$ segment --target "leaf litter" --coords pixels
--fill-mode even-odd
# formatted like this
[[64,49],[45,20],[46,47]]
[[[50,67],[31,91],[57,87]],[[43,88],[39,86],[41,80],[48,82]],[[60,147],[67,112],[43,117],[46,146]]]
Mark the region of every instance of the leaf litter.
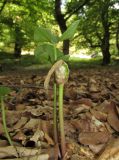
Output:
[[[106,68],[100,69],[82,69],[78,71],[73,71],[70,75],[69,81],[65,87],[64,102],[64,109],[65,129],[66,141],[67,153],[65,159],[72,160],[118,160],[119,154],[119,144],[118,146],[119,140],[119,83],[118,79],[119,75],[119,71],[113,68],[105,69]],[[15,149],[13,146],[9,146],[3,129],[2,123],[1,112],[0,115],[0,159],[17,159],[24,158],[35,159],[46,160],[50,159],[52,160],[57,159],[59,152],[57,146],[54,142],[53,137],[53,118],[52,114],[53,110],[53,100],[52,89],[50,88],[48,96],[45,92],[43,85],[45,78],[44,73],[43,75],[38,73],[34,74],[16,74],[14,77],[11,73],[4,76],[0,75],[0,81],[1,85],[11,86],[12,90],[11,92],[5,101],[6,108],[7,122],[7,126],[13,142]],[[22,87],[26,85],[28,87]]]

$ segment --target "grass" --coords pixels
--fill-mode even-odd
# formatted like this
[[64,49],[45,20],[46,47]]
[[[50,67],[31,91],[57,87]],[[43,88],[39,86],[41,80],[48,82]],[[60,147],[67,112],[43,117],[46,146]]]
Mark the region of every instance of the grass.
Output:
[[[33,55],[24,55],[19,59],[14,58],[14,55],[10,53],[0,52],[0,64],[4,64],[3,65],[5,68],[6,69],[18,68],[22,67],[20,68],[33,69],[47,69],[51,67],[51,64],[49,63],[45,63],[39,64],[36,60]],[[100,58],[84,59],[72,57],[67,60],[67,64],[68,63],[70,69],[86,68],[90,67],[88,68],[99,67],[101,65],[102,59]],[[116,58],[112,58],[112,60],[110,66],[119,66],[119,60]]]

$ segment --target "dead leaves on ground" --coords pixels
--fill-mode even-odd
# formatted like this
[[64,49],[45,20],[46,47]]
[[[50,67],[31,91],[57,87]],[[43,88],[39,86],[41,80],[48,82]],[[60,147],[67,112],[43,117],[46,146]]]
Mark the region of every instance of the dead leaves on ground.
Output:
[[[118,135],[119,129],[119,85],[118,78],[119,74],[117,71],[111,70],[108,73],[107,70],[87,70],[83,70],[79,72],[75,72],[70,75],[69,82],[66,86],[65,91],[64,98],[64,102],[65,130],[67,146],[67,159],[72,160],[96,160],[94,159],[103,160],[108,160],[109,156],[116,160],[118,148],[113,148],[116,142],[115,141],[119,141]],[[29,149],[36,150],[38,153],[40,147],[40,152],[38,155],[42,160],[42,157],[47,160],[50,156],[51,159],[55,159],[54,154],[55,150],[58,156],[58,151],[53,139],[53,116],[52,114],[53,110],[52,103],[53,99],[52,90],[49,91],[49,96],[46,95],[44,89],[32,88],[19,88],[14,88],[5,102],[7,109],[7,126],[15,146],[19,147],[19,149]],[[5,85],[13,84],[13,82],[17,85],[23,85],[28,84],[31,86],[35,84],[36,86],[43,85],[44,77],[35,75],[27,77],[18,75],[13,80],[13,76],[7,77],[0,77],[0,82]],[[2,154],[1,149],[7,148],[8,146],[2,125],[2,121],[0,116],[0,158],[6,158],[8,154]],[[112,143],[111,139],[116,137],[117,139]],[[15,154],[12,158],[18,157]],[[113,147],[107,147],[111,145]],[[9,155],[10,158],[12,155]],[[111,155],[109,155],[109,151]]]

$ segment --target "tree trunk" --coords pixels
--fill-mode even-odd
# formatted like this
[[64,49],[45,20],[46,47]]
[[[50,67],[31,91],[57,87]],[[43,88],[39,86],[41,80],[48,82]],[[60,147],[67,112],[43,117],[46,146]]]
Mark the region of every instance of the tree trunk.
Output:
[[20,58],[21,56],[21,48],[22,50],[21,46],[20,46],[18,41],[16,39],[15,44],[14,51],[14,55],[16,58]]
[[109,49],[110,49],[110,43],[109,42],[110,38],[109,25],[107,26],[105,26],[104,31],[105,32],[104,35],[102,42],[101,49],[102,50],[103,60],[102,65],[108,65],[110,62],[110,57],[111,57]]
[[119,24],[118,22],[117,27],[116,38],[116,42],[117,52],[119,56]]
[[14,51],[14,55],[16,58],[20,58],[21,56],[22,45],[21,42],[21,35],[20,37],[21,33],[20,28],[17,26],[15,26],[15,44]]
[[[63,33],[67,30],[66,21],[63,14],[62,15],[61,8],[61,0],[55,0],[55,15],[56,21],[57,21],[61,31]],[[65,40],[64,42],[63,40],[63,50],[64,54],[69,54],[69,43],[70,41],[69,40]]]
[[102,49],[102,53],[103,57],[102,65],[108,65],[110,62],[110,54],[109,50],[104,47],[105,48],[100,48]]
[[103,29],[103,38],[101,40],[101,47],[103,58],[102,66],[103,65],[108,65],[110,62],[110,56],[111,58],[110,51],[110,41],[109,43],[110,39],[110,33],[109,28],[110,30],[110,25],[108,19],[108,13],[109,5],[109,1],[106,1],[104,4],[104,6],[102,6],[102,12],[101,17]]

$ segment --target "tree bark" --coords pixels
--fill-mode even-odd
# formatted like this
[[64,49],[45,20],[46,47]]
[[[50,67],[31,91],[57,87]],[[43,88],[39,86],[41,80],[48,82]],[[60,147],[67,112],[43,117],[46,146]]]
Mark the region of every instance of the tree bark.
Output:
[[16,58],[20,58],[21,56],[21,48],[22,50],[21,46],[20,46],[18,41],[16,39],[15,44],[14,51],[14,55]]
[[111,55],[110,54],[110,41],[109,43],[110,39],[110,33],[109,28],[110,30],[110,25],[108,19],[108,15],[109,3],[107,3],[103,6],[104,8],[103,7],[101,17],[103,29],[103,37],[101,41],[101,47],[103,58],[102,65],[108,65],[110,62]]
[[21,56],[22,46],[21,42],[20,33],[21,32],[19,27],[17,26],[15,26],[15,44],[14,51],[14,55],[16,58],[20,58]]
[[116,38],[116,42],[117,52],[119,56],[119,24],[118,22],[117,27]]
[[[55,17],[58,24],[62,33],[63,33],[67,30],[66,21],[64,17],[64,14],[62,14],[61,9],[61,0],[55,0]],[[63,50],[64,54],[69,54],[69,40],[65,40],[64,42],[63,40]]]
[[7,0],[4,0],[4,1],[1,8],[0,9],[0,15],[2,13],[3,9],[4,9],[7,2]]
[[111,57],[110,53],[109,49],[110,51],[110,45],[109,41],[110,39],[109,24],[104,23],[103,28],[104,26],[104,33],[103,38],[101,43],[101,47],[103,58],[102,65],[108,65],[110,62],[110,57]]

